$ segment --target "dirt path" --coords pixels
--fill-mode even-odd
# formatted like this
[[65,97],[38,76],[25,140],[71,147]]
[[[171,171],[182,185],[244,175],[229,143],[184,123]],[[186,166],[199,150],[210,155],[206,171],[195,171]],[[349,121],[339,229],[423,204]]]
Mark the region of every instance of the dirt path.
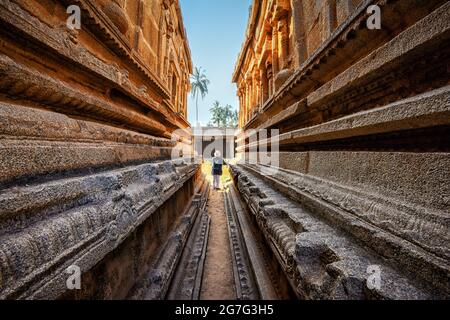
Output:
[[236,299],[232,266],[227,227],[227,223],[224,206],[224,200],[222,191],[217,191],[211,190],[208,205],[208,209],[211,219],[211,223],[209,235],[209,239],[206,256],[201,294],[200,298],[203,300],[234,300]]

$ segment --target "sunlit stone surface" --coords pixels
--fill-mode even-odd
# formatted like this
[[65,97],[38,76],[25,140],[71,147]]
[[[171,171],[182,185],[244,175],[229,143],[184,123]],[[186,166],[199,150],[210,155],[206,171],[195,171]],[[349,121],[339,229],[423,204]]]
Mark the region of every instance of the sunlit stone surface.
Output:
[[[239,125],[247,134],[240,135],[238,153],[248,162],[233,167],[234,176],[243,197],[296,295],[303,299],[408,299],[449,297],[450,247],[449,235],[450,179],[449,130],[450,100],[449,71],[450,3],[446,1],[363,1],[353,0],[325,1],[276,0],[272,1],[253,1],[245,40],[234,73],[240,101]],[[249,163],[249,151],[259,145],[248,138],[250,129],[279,129],[279,161],[275,163]],[[369,30],[366,23],[373,13],[366,11],[370,4],[381,8],[381,29]],[[372,270],[380,271],[380,285],[368,285]]]
[[[211,164],[200,165],[193,160],[193,137],[186,116],[192,61],[178,0],[0,0],[0,299],[178,299],[193,300],[210,296],[243,299],[437,299],[450,297],[450,226],[449,222],[450,182],[450,1],[437,0],[255,0],[250,11],[247,34],[233,74],[240,102],[237,159],[227,159],[222,190],[211,190],[203,173],[210,174]],[[210,141],[218,142],[226,158],[235,142],[222,127],[214,138],[209,134],[195,142],[211,156]],[[375,17],[369,6],[380,9],[381,29],[369,29],[367,21]],[[81,29],[71,29],[67,23],[75,14],[69,8],[79,8]],[[257,142],[253,130],[277,129],[266,139],[261,131]],[[80,289],[76,288],[76,270],[80,270]],[[271,158],[263,152],[269,146]]]
[[[170,247],[184,246],[188,232],[200,211],[194,196],[200,189],[200,178],[197,165],[186,161],[190,154],[181,155],[186,159],[172,159],[171,152],[176,142],[171,139],[172,132],[178,129],[179,138],[188,144],[187,100],[192,63],[178,1],[108,1],[104,0],[70,1],[0,0],[0,298],[86,298],[109,299],[126,298],[133,295],[136,287],[144,285],[161,262],[156,259],[164,249],[169,258]],[[68,266],[78,266],[82,273],[82,290],[67,290]],[[69,5],[79,6],[81,15],[81,29],[70,30],[65,23],[70,15],[65,11]],[[177,261],[179,253],[174,251],[170,261]],[[164,287],[158,287],[159,293],[164,295]]]

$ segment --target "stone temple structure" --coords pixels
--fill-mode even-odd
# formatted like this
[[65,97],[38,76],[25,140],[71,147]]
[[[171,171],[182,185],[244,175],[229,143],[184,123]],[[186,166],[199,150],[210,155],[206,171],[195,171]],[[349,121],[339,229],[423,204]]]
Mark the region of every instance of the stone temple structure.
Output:
[[[186,160],[191,154],[179,154],[177,144],[190,144],[186,114],[187,96],[190,89],[189,79],[192,69],[191,57],[178,1],[170,0],[113,0],[0,0],[0,299],[94,298],[98,299],[153,298],[164,295],[181,252],[191,230],[204,230],[209,218],[201,214],[206,185],[201,178],[198,165]],[[83,290],[67,291],[68,272],[77,266],[83,275]],[[68,28],[68,22],[74,13],[69,5],[75,5],[81,18],[80,29]],[[178,160],[171,157],[178,152]]]
[[[231,175],[224,190],[212,192],[195,157],[194,140],[186,115],[192,61],[178,0],[0,0],[0,299],[200,299],[210,290],[221,290],[219,280],[228,283],[232,298],[243,299],[446,299],[450,298],[450,1],[435,0],[253,0],[247,33],[234,73],[240,102],[237,160],[229,160]],[[199,143],[211,141],[222,143],[227,133],[221,132],[219,138],[203,135]],[[227,274],[216,271],[225,264],[229,266]]]
[[[449,298],[450,292],[450,2],[442,0],[254,0],[252,6],[245,41],[236,64],[234,75],[240,101],[239,124],[245,133],[240,135],[238,142],[241,161],[232,168],[237,187],[231,198],[242,198],[257,230],[262,234],[271,254],[272,264],[278,266],[278,279],[285,277],[287,286],[300,299],[406,299]],[[252,139],[257,133],[277,128],[270,138]],[[263,148],[268,148],[273,162],[262,161]],[[380,29],[376,27],[377,17],[381,20]],[[258,157],[257,161],[250,161],[255,152]]]

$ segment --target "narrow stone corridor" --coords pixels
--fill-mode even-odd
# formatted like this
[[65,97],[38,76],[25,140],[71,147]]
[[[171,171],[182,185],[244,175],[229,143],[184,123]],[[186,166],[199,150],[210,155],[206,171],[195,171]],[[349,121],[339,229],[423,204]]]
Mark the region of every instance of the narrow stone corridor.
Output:
[[235,287],[233,277],[233,270],[230,249],[229,239],[227,229],[227,223],[224,205],[223,191],[216,191],[211,188],[207,208],[211,221],[208,245],[206,255],[201,294],[201,300],[231,300],[236,299]]
[[[230,1],[146,0],[0,0],[0,300],[272,300],[450,300],[450,0],[240,0]],[[211,175],[217,152],[223,160],[222,190],[212,190]]]
[[[256,227],[249,217],[249,212],[246,206],[239,197],[229,169],[225,168],[221,180],[222,190],[215,190],[211,188],[212,177],[210,162],[205,162],[202,166],[202,184],[197,190],[195,206],[199,208],[192,230],[183,245],[177,250],[179,258],[170,263],[171,267],[164,274],[173,273],[173,277],[168,277],[155,287],[168,287],[168,291],[163,290],[155,290],[151,280],[139,288],[133,298],[139,298],[139,293],[143,297],[152,299],[165,297],[170,300],[252,300],[261,298],[270,300],[293,297],[288,292],[286,279],[277,270],[277,262],[271,256],[260,234],[254,232]],[[153,270],[161,270],[161,265],[166,265],[167,261],[164,257],[166,250],[161,251],[162,258],[161,262],[153,266]],[[154,271],[152,271],[146,279],[154,279]],[[162,291],[164,295],[156,296],[152,294]]]

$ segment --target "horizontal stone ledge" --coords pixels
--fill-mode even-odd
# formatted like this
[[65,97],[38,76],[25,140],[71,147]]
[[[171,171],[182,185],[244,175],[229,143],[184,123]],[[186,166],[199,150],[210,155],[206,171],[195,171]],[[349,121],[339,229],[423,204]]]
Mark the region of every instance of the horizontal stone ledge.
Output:
[[101,39],[104,39],[104,44],[106,45],[119,56],[125,58],[131,62],[139,71],[143,73],[155,89],[166,98],[170,98],[170,93],[157,76],[149,69],[147,67],[138,53],[132,50],[132,45],[125,35],[115,30],[114,22],[111,25],[110,18],[99,7],[99,5],[94,2],[77,0],[71,1],[63,0],[66,6],[75,4],[79,6],[88,17],[85,19],[91,21],[85,25],[90,31]]
[[[410,98],[399,101],[382,107],[360,112],[318,125],[306,128],[296,130],[280,135],[278,138],[280,145],[289,144],[299,144],[325,141],[392,132],[406,130],[419,129],[450,124],[450,86],[446,86],[435,90]],[[270,145],[270,139],[265,139],[256,143],[239,146],[236,150],[241,151],[252,147]],[[297,104],[292,107],[297,108]]]
[[177,142],[168,139],[140,133],[104,124],[72,118],[64,114],[41,109],[42,105],[22,105],[15,101],[8,102],[0,102],[0,138],[9,138],[72,142],[90,142],[94,143],[111,142],[152,146],[165,147],[174,147]]
[[71,265],[78,265],[84,273],[125,240],[128,236],[132,232],[148,218],[198,171],[199,166],[195,164],[186,164],[180,160],[141,165],[94,175],[49,182],[41,185],[4,190],[0,195],[0,272],[2,276],[2,285],[0,289],[0,298],[55,298],[66,291],[66,268]]
[[[203,209],[201,209],[198,217],[192,228],[190,236],[185,246],[184,251],[177,268],[176,272],[173,277],[171,285],[166,295],[166,300],[199,300],[200,298],[206,256],[209,237],[209,232],[211,219],[207,212]],[[207,197],[203,197],[205,207]]]
[[170,159],[172,150],[176,145],[176,141],[152,136],[97,123],[70,118],[64,114],[8,103],[0,102],[0,189],[8,186],[34,182],[43,179],[55,178],[56,175],[69,176],[76,172],[99,170],[145,162]]
[[449,40],[450,36],[450,3],[449,1],[381,47],[371,53],[334,78],[312,93],[307,98],[307,103],[309,107],[314,108],[323,103],[322,101],[331,99],[340,93],[339,92],[351,86],[357,86],[359,82],[376,74],[385,73],[390,69],[398,65],[407,63],[408,60],[420,55],[425,49],[429,51],[433,47],[439,48],[439,44]]
[[86,92],[82,92],[65,82],[41,73],[36,70],[22,64],[16,62],[6,55],[0,54],[0,92],[4,93],[8,96],[18,97],[38,103],[63,113],[72,114],[76,111],[79,116],[89,119],[101,122],[114,123],[120,123],[127,128],[152,134],[156,134],[166,137],[170,137],[166,127],[157,121],[143,114],[104,98],[93,95]]
[[[364,223],[357,219],[341,220],[338,210],[325,219],[326,213],[321,213],[312,209],[329,211],[331,207],[311,196],[297,201],[292,200],[294,191],[268,182],[274,179],[269,176],[261,175],[246,168],[233,166],[232,171],[238,182],[239,191],[255,216],[261,229],[269,242],[274,244],[274,250],[280,254],[280,261],[286,273],[294,283],[299,296],[310,299],[365,299],[369,298],[406,299],[437,299],[448,296],[448,285],[436,279],[445,280],[448,271],[442,270],[430,274],[422,267],[427,259],[421,255],[420,250],[409,252],[413,255],[417,254],[418,260],[407,266],[399,267],[398,262],[384,258],[383,250],[389,251],[394,239],[371,227],[373,231],[362,230]],[[378,289],[369,289],[366,285],[368,275],[367,268],[374,265],[381,269],[383,285]],[[414,248],[401,246],[397,248],[397,254],[405,254]],[[365,241],[355,241],[359,234],[371,239],[372,247]],[[357,233],[351,233],[353,228]]]
[[257,279],[256,279],[253,267],[253,261],[251,261],[246,246],[246,240],[243,235],[245,231],[241,229],[235,207],[237,204],[231,197],[230,192],[231,186],[224,195],[225,209],[225,213],[227,221],[228,238],[230,246],[232,266],[233,266],[234,282],[237,300],[254,300],[261,299]]
[[196,186],[196,193],[167,242],[159,250],[150,269],[143,278],[139,280],[129,297],[134,300],[142,299],[147,300],[160,300],[164,299],[175,300],[198,300],[200,295],[204,263],[209,232],[210,218],[205,208],[209,193],[209,182],[204,179]]
[[[296,115],[312,110],[325,110],[327,104],[334,103],[343,97],[350,96],[352,102],[364,97],[365,91],[372,87],[383,78],[395,77],[395,81],[400,81],[399,75],[393,74],[396,70],[417,63],[433,53],[432,48],[436,48],[449,41],[450,35],[449,11],[450,5],[446,3],[412,26],[385,44],[357,62],[344,71],[328,81],[320,87],[307,95],[292,96],[285,104],[279,106],[283,110],[269,117],[264,113],[260,122],[252,126],[259,129],[268,128],[288,119],[293,116],[294,110],[287,112],[288,106],[295,110],[294,100],[306,104],[305,108],[298,110]],[[348,104],[348,98],[344,99]],[[409,90],[407,85],[405,91]],[[247,124],[246,128],[251,129]],[[406,78],[404,82],[410,80]]]
[[[245,129],[259,127],[276,113],[297,101],[304,99],[319,85],[326,83],[331,80],[329,76],[352,67],[349,61],[357,61],[363,58],[358,52],[374,51],[398,34],[424,18],[439,6],[445,4],[444,0],[418,1],[413,4],[409,0],[393,1],[389,2],[377,0],[369,0],[361,2],[353,14],[333,32],[331,36],[304,62],[274,95],[264,103],[264,112],[252,119],[245,125]],[[383,24],[389,25],[390,29],[382,28],[378,30],[368,30],[365,25],[369,15],[366,11],[367,7],[374,4],[380,6],[383,12]],[[399,22],[398,15],[406,15],[412,10],[418,14],[413,18],[408,20],[405,24]],[[434,22],[429,24],[439,29]],[[446,18],[438,20],[440,23]]]
[[27,184],[34,184],[53,179],[111,169],[139,163],[152,162],[171,159],[172,155],[172,148],[143,145],[112,143],[86,143],[53,141],[0,139],[0,189]]
[[[307,60],[301,63],[299,67],[281,86],[274,95],[265,101],[262,108],[265,112],[257,114],[244,125],[246,130],[256,126],[266,119],[265,114],[272,109],[277,107],[281,104],[286,104],[285,101],[294,98],[292,94],[292,90],[301,91],[305,91],[297,88],[300,84],[304,85],[307,81],[306,87],[310,88],[314,83],[314,79],[310,76],[319,65],[322,65],[322,62],[330,59],[334,55],[338,45],[342,45],[354,42],[347,35],[357,30],[360,23],[367,17],[366,8],[372,4],[385,5],[385,3],[379,0],[364,0],[359,6],[352,15],[341,25],[336,29],[328,39],[317,48]],[[242,58],[246,48],[242,48],[240,59]],[[234,74],[237,75],[237,68]],[[236,76],[234,80],[238,80]],[[239,64],[235,66],[238,68]]]
[[272,261],[267,256],[264,251],[266,247],[260,243],[259,239],[255,236],[253,222],[249,213],[241,199],[234,184],[231,183],[227,188],[225,194],[225,208],[227,216],[233,223],[228,222],[229,226],[230,242],[232,250],[237,260],[233,259],[233,268],[235,271],[235,285],[238,289],[238,299],[248,299],[277,300],[288,297],[287,293],[282,291],[278,277],[274,276],[274,271],[271,265]]
[[[197,274],[196,270],[183,270],[190,261],[188,261],[196,258],[190,252],[196,244],[195,242],[200,242],[200,250],[195,253],[200,253],[199,257],[206,254],[204,245],[207,240],[207,235],[202,237],[196,237],[198,229],[209,229],[210,220],[208,213],[200,208],[205,205],[208,198],[209,187],[208,182],[204,181],[196,186],[196,191],[190,202],[168,238],[167,242],[160,248],[147,273],[137,283],[130,293],[129,298],[133,300],[162,300],[175,293],[181,294],[189,292],[193,290],[199,291],[199,288],[195,288],[195,283],[201,282],[201,278],[202,274]],[[192,277],[193,281],[187,281],[183,280],[184,272],[193,272],[186,277]],[[204,266],[198,266],[199,261],[194,265],[202,269]],[[204,258],[200,260],[204,262]]]
[[442,216],[446,216],[443,212],[450,206],[450,198],[445,195],[450,195],[450,153],[421,153],[397,152],[330,151],[309,151],[305,152],[279,152],[279,167],[286,172],[293,172],[293,175],[305,174],[349,187],[355,187],[383,197],[391,198],[402,203],[407,203],[422,209],[418,211],[437,212]]
[[35,221],[30,217],[37,216],[42,219],[57,212],[68,210],[74,206],[81,206],[91,203],[101,202],[103,198],[113,200],[114,193],[122,193],[132,186],[134,191],[139,191],[138,186],[149,187],[153,186],[155,193],[168,190],[186,177],[190,176],[198,170],[199,165],[189,161],[192,159],[179,159],[131,166],[98,173],[51,180],[40,183],[3,189],[0,193],[0,236],[16,228],[24,228]]
[[[446,280],[450,267],[447,260],[449,253],[447,249],[449,239],[445,231],[447,227],[447,219],[443,213],[439,214],[432,211],[408,205],[389,198],[370,193],[355,186],[347,187],[308,175],[296,174],[273,168],[253,166],[245,166],[244,170],[258,176],[276,190],[291,199],[300,204],[302,209],[323,219],[330,224],[343,230],[351,237],[360,241],[383,257],[393,260],[412,274],[419,274],[422,279],[446,292],[450,291]],[[274,205],[282,202],[274,200]],[[421,230],[417,229],[416,225],[421,225]]]
[[[69,30],[64,28],[53,28],[24,10],[17,4],[9,0],[0,0],[0,21],[3,21],[13,26],[38,43],[41,50],[54,52],[63,60],[68,60],[83,67],[98,76],[119,86],[122,86],[121,79],[121,70],[119,70],[117,65],[108,64],[98,58],[83,46],[73,41]],[[145,77],[150,86],[167,98],[171,97],[166,89],[151,71],[149,71],[142,63],[132,56],[130,52],[126,52],[122,48],[123,55],[116,53],[119,56],[125,56]],[[111,30],[107,31],[108,27],[100,22],[97,16],[95,26],[99,29],[94,31],[98,34],[103,34],[105,38],[110,38],[109,41],[104,41],[105,45],[117,44],[117,39],[111,39]],[[150,103],[150,98],[146,102],[137,88],[124,88],[130,95],[139,99],[144,103]],[[156,103],[149,104],[153,109],[157,109]],[[77,1],[84,10],[87,5]],[[84,13],[91,14],[91,12],[85,10]]]

